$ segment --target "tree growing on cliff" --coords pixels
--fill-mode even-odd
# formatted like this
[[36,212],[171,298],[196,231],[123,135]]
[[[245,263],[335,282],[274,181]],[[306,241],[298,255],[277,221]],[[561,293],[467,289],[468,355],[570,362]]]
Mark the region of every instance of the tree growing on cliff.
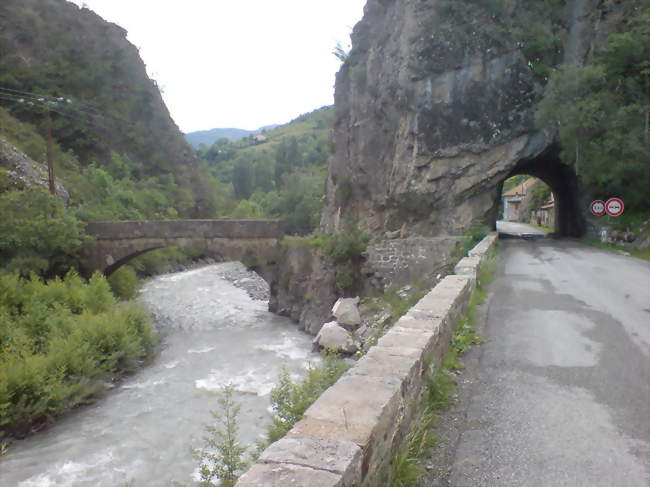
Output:
[[616,195],[624,198],[628,207],[636,209],[650,209],[650,194],[647,190],[650,185],[650,9],[646,9],[643,14],[631,22],[625,31],[610,35],[606,44],[597,54],[595,64],[586,67],[568,66],[556,70],[550,78],[545,96],[539,106],[536,116],[539,127],[556,127],[563,149],[562,158],[567,163],[574,165],[583,182],[602,198]]

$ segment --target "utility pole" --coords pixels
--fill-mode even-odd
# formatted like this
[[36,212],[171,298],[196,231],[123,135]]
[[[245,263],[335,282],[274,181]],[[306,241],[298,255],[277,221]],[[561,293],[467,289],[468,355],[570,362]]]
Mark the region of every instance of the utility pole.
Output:
[[52,122],[49,107],[46,107],[45,112],[46,152],[48,172],[48,176],[49,188],[51,194],[56,195],[55,177],[54,170],[53,159],[53,155],[52,128]]

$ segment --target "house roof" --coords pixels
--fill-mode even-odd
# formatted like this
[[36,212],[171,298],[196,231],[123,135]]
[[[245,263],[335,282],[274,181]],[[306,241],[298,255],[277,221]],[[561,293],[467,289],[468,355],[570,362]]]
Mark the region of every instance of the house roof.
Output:
[[537,179],[533,178],[530,178],[506,192],[503,193],[503,196],[521,196],[526,195],[529,188],[537,182]]

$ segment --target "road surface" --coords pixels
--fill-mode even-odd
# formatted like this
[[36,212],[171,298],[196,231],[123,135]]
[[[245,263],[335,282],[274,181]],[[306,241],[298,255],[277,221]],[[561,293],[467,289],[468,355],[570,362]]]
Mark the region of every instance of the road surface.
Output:
[[542,230],[523,223],[504,221],[497,221],[496,227],[498,232],[507,234],[515,236],[527,235],[538,236],[544,236],[548,233]]
[[501,262],[484,309],[479,331],[488,341],[473,349],[466,357],[467,370],[459,376],[458,402],[442,418],[440,428],[441,445],[430,461],[428,477],[422,486],[481,487],[650,487],[650,263],[565,240],[502,240]]

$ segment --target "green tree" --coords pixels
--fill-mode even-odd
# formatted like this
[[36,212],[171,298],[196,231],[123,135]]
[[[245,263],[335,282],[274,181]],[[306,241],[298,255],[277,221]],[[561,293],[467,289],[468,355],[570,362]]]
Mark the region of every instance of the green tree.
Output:
[[556,127],[563,148],[562,157],[564,161],[574,165],[583,182],[602,198],[616,195],[624,198],[628,207],[642,210],[650,207],[650,142],[650,8],[627,25],[625,32],[610,35],[605,46],[597,52],[595,64],[587,67],[566,66],[554,72],[550,78],[544,98],[540,104],[536,116],[539,127]]
[[[222,487],[230,487],[234,486],[239,476],[247,467],[247,462],[243,459],[246,449],[238,443],[237,437],[238,431],[238,415],[241,407],[234,400],[234,388],[230,385],[223,387],[218,396],[218,409],[210,411],[215,423],[204,426],[207,433],[203,438],[205,446],[201,449],[192,449],[193,457],[199,462],[200,476],[200,486],[208,486],[218,485]],[[216,479],[219,483],[215,484]]]
[[63,274],[77,263],[82,246],[87,240],[81,222],[65,208],[62,202],[41,187],[33,187],[25,191],[14,191],[0,195],[0,228],[0,259],[2,268],[17,271],[23,275],[35,272],[43,276],[51,276],[55,274]]

